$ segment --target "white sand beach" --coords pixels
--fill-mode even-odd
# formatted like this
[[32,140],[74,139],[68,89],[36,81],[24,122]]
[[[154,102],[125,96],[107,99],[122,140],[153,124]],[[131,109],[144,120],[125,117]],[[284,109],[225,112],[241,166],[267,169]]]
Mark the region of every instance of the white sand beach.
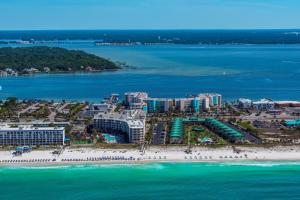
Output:
[[156,162],[213,162],[256,161],[269,161],[276,160],[280,161],[285,160],[295,161],[300,160],[300,147],[295,146],[285,147],[278,146],[280,147],[267,148],[255,147],[239,147],[234,150],[230,147],[216,148],[209,148],[199,147],[193,148],[190,154],[185,153],[185,147],[170,147],[166,148],[162,147],[152,147],[143,153],[141,151],[133,149],[104,149],[82,148],[67,148],[59,155],[52,154],[53,150],[37,150],[17,156],[13,156],[13,151],[0,151],[0,165],[12,165],[16,166],[21,165],[37,165],[60,164],[75,164],[79,163],[84,164],[93,163],[97,163],[101,164],[106,163],[133,163]]

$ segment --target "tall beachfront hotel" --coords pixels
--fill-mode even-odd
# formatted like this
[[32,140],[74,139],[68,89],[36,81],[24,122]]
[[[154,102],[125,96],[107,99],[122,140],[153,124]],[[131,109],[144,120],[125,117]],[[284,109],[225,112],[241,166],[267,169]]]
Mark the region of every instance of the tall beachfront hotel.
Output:
[[210,107],[214,107],[219,108],[222,106],[222,96],[221,94],[213,93],[206,93],[204,94],[199,94],[199,97],[203,96],[204,97],[208,97],[209,101],[209,103]]
[[144,141],[145,134],[146,114],[144,111],[140,110],[126,110],[126,111],[118,113],[101,113],[95,116],[93,120],[93,127],[100,131],[104,133],[122,133],[127,134],[129,142],[132,143],[140,143]]
[[202,111],[206,111],[211,109],[214,108],[221,108],[222,104],[222,97],[220,94],[212,93],[207,93],[205,94],[200,94],[196,96],[187,98],[148,98],[144,100],[146,102],[147,106],[147,111],[151,113],[152,112],[172,112],[176,111],[183,112],[189,112],[198,113]]
[[0,145],[2,146],[6,146],[13,145],[11,146],[26,145],[30,146],[37,145],[64,145],[65,139],[65,128],[61,127],[37,127],[30,125],[18,125],[20,126],[15,125],[1,124],[0,127]]
[[129,92],[125,93],[125,100],[124,102],[126,107],[130,109],[142,109],[147,106],[146,105],[144,101],[148,98],[148,94],[144,92]]

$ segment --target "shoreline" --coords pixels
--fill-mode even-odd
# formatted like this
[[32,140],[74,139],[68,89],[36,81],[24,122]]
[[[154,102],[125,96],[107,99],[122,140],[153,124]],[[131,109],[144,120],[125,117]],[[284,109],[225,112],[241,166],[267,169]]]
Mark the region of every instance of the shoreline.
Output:
[[102,70],[84,71],[65,71],[41,72],[34,73],[28,74],[20,74],[16,76],[12,75],[2,76],[0,76],[0,78],[9,77],[28,77],[32,76],[47,75],[64,75],[81,74],[93,74],[109,72],[116,72],[124,70],[132,69],[134,68],[119,68],[115,69],[106,69]]
[[77,149],[71,148],[67,148],[59,155],[52,154],[52,150],[36,150],[28,153],[24,153],[20,156],[13,156],[11,151],[0,151],[0,167],[10,166],[8,167],[39,166],[84,165],[90,165],[115,164],[119,165],[126,164],[133,165],[138,164],[161,163],[241,163],[270,162],[278,161],[279,162],[300,162],[300,147],[290,146],[292,147],[261,148],[263,147],[239,147],[240,153],[235,152],[231,148],[227,147],[216,149],[206,148],[202,147],[193,149],[192,153],[188,154],[184,152],[184,148],[180,147],[162,148],[155,148],[148,150],[143,154],[138,149],[103,149],[81,148]]
[[29,167],[27,168],[34,167],[52,167],[50,166],[57,167],[64,166],[68,167],[77,166],[89,166],[114,165],[118,166],[127,165],[132,165],[132,166],[136,165],[157,164],[206,164],[217,164],[215,165],[222,164],[245,165],[266,164],[280,164],[278,165],[285,164],[295,164],[300,165],[300,159],[298,160],[283,159],[277,160],[278,159],[270,160],[253,160],[250,159],[246,160],[225,160],[222,161],[218,160],[204,160],[200,161],[182,160],[168,160],[162,161],[164,160],[148,161],[142,161],[120,162],[115,162],[111,161],[105,162],[61,162],[43,163],[21,164],[1,164],[0,162],[0,169],[3,168],[7,167],[16,168]]

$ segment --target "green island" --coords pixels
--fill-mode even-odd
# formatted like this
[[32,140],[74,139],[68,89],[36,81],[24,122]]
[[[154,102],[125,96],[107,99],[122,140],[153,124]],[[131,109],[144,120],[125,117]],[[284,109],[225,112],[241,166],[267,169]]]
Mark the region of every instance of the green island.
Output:
[[12,48],[10,47],[0,48],[0,70],[8,75],[28,74],[32,73],[45,72],[66,72],[89,71],[94,71],[117,70],[122,67],[111,61],[83,51],[77,50],[70,50],[62,48],[54,47],[50,47],[40,46],[38,47]]

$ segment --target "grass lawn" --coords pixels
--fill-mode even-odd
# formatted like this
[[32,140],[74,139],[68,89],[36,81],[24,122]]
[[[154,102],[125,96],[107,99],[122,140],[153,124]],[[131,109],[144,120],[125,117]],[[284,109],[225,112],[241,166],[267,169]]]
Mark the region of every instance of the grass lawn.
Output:
[[[185,126],[184,141],[185,144],[189,143],[188,142],[188,134],[190,131],[191,137],[191,144],[200,144],[202,143],[198,142],[198,138],[202,139],[203,138],[210,138],[213,140],[214,144],[226,144],[226,141],[222,138],[215,134],[209,131],[209,130],[202,126],[197,126],[193,125],[191,126]],[[201,131],[197,131],[193,130],[195,128],[202,128],[205,130]]]
[[258,129],[255,128],[250,122],[246,121],[241,121],[237,123],[239,124],[238,125],[244,128],[248,131],[252,133],[256,133],[257,134],[259,132]]

